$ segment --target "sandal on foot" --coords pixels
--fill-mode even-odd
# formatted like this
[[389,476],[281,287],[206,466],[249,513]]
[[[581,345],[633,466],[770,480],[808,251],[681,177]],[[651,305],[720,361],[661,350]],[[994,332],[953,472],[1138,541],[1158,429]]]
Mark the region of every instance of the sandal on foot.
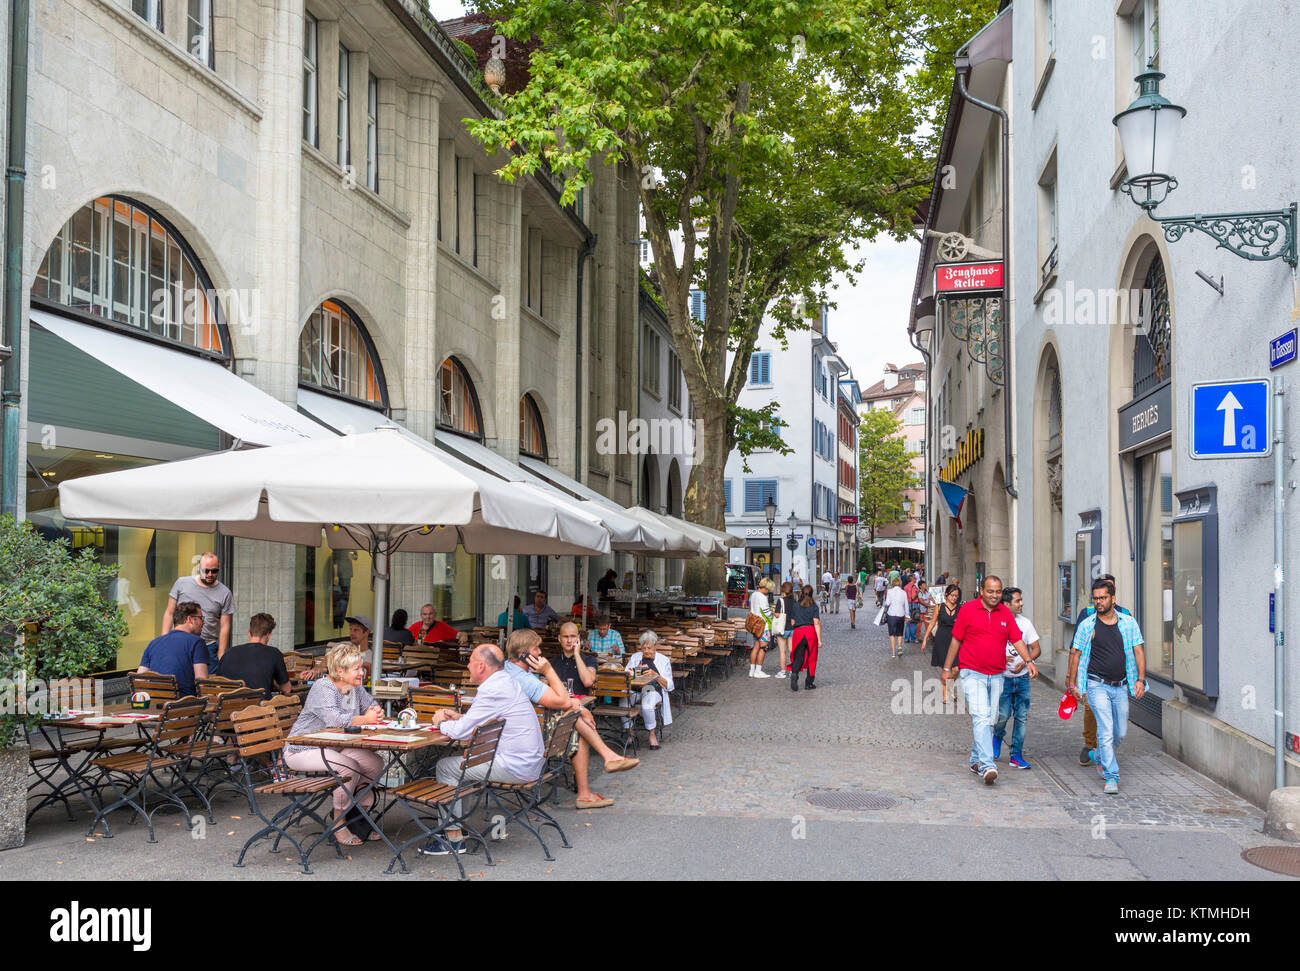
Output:
[[605,763],[604,771],[607,773],[613,773],[631,769],[639,765],[639,759],[623,757],[611,760]]
[[339,826],[333,831],[333,835],[336,842],[343,846],[361,846],[362,840],[356,836],[345,826]]
[[610,798],[601,797],[585,800],[577,800],[575,804],[578,810],[595,809],[608,807],[614,805],[614,800]]

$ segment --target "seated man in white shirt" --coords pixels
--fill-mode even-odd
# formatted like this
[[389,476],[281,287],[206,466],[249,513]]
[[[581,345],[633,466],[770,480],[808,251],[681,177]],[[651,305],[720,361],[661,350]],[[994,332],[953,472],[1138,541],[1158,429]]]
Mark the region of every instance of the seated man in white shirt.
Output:
[[[436,712],[431,722],[444,736],[457,740],[468,740],[479,726],[498,718],[505,718],[505,724],[489,774],[486,765],[468,769],[466,777],[511,783],[532,782],[540,776],[544,763],[544,745],[537,717],[532,704],[515,681],[504,669],[504,659],[499,648],[492,644],[480,644],[471,655],[468,666],[472,681],[478,688],[474,702],[466,712],[460,714],[446,709]],[[420,847],[419,852],[426,855],[442,855],[465,852],[462,830],[447,829],[447,839],[437,837]],[[438,760],[434,775],[440,783],[455,786],[461,777],[462,756],[458,754]],[[459,800],[452,808],[453,815],[459,819],[462,809]]]
[[578,740],[576,750],[572,750],[572,763],[577,790],[576,809],[608,808],[614,801],[590,790],[588,779],[590,751],[593,747],[603,760],[606,773],[623,771],[636,767],[640,759],[620,757],[600,738],[592,714],[569,694],[552,665],[540,652],[541,636],[532,630],[519,630],[512,633],[506,644],[506,672],[511,675],[532,703],[557,712],[577,709],[581,712],[576,729]]

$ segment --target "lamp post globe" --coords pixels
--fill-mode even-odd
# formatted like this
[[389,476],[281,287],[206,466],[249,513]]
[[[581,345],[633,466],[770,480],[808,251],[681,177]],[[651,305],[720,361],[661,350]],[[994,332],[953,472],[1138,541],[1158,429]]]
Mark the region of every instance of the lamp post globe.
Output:
[[1117,127],[1128,176],[1123,184],[1123,189],[1140,207],[1149,212],[1159,205],[1178,184],[1171,173],[1174,150],[1186,109],[1171,102],[1159,93],[1159,83],[1166,75],[1151,68],[1136,77],[1140,89],[1138,96],[1126,109],[1114,116],[1113,123]]

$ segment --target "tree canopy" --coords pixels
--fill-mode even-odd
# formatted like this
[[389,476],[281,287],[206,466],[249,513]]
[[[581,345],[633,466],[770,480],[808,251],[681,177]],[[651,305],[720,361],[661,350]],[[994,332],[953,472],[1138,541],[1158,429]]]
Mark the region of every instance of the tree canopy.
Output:
[[902,436],[903,422],[891,410],[870,410],[861,416],[859,427],[859,501],[860,525],[867,528],[873,542],[880,527],[902,521],[905,512],[903,502],[905,492],[919,487],[924,483],[912,470],[912,457]]

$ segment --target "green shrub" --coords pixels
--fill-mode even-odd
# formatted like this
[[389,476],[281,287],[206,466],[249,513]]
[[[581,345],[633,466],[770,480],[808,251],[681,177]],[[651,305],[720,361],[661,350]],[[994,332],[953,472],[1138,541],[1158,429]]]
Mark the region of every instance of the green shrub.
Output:
[[117,575],[117,567],[98,564],[91,548],[72,555],[66,541],[45,541],[30,523],[0,516],[0,685],[6,700],[0,711],[0,748],[21,740],[40,716],[21,713],[16,703],[16,680],[79,678],[111,665],[128,628],[117,603],[108,596],[108,586]]

